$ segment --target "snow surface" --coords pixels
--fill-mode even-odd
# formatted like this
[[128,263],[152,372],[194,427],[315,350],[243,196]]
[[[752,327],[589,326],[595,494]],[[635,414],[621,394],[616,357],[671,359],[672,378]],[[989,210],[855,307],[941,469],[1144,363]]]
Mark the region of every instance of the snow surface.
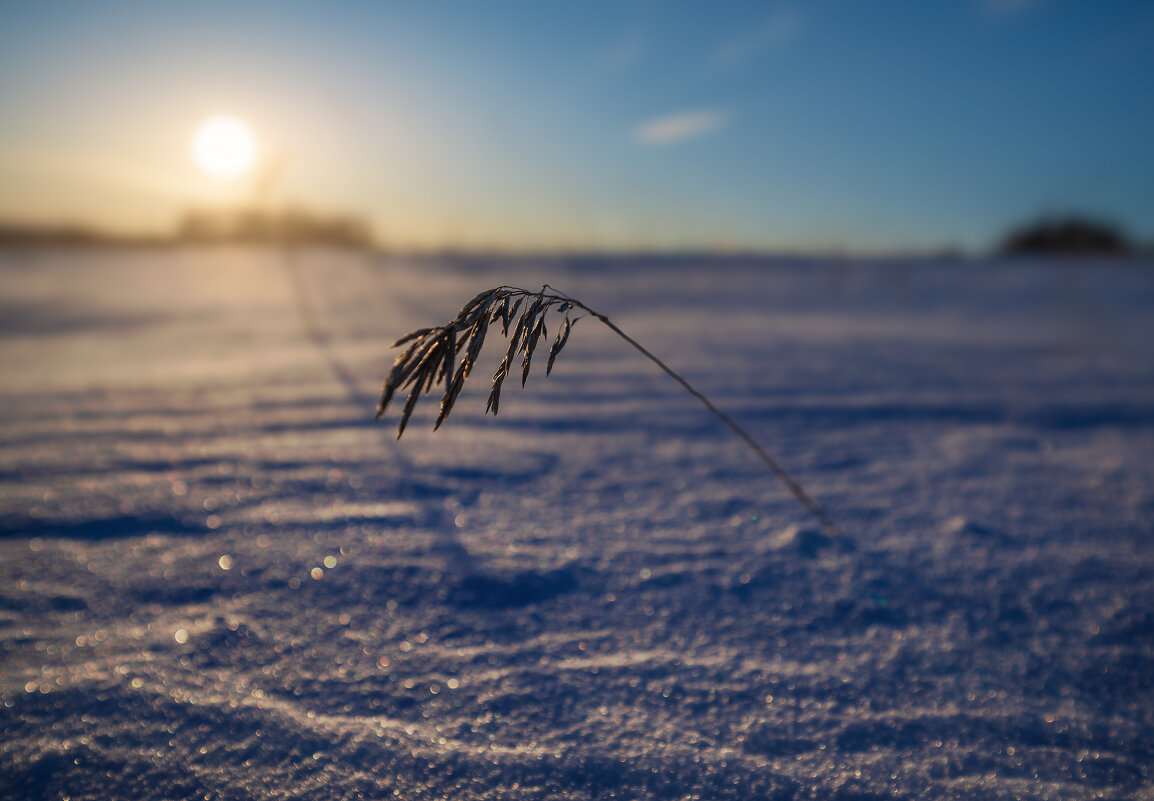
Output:
[[[0,798],[927,799],[1154,799],[1154,268],[1136,264],[758,260],[734,258],[516,259],[368,257],[330,251],[2,251],[0,259]],[[481,414],[500,347],[493,341],[446,426],[432,434],[433,397],[395,443],[396,410],[380,425],[370,422],[395,337],[448,320],[476,291],[504,283],[537,286],[546,281],[598,308],[696,384],[780,459],[848,532],[856,548],[823,547],[806,512],[749,451],[687,393],[592,318],[579,322],[550,379],[536,369],[525,391],[507,383],[499,419]]]

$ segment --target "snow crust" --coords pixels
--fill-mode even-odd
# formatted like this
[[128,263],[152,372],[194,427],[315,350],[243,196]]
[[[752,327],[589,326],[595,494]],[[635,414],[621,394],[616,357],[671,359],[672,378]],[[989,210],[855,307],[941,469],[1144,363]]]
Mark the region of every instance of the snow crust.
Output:
[[[936,262],[717,258],[406,258],[319,251],[63,251],[0,251],[0,798],[804,799],[1125,799],[1154,797],[1154,269],[1130,263]],[[480,289],[547,282],[584,300],[655,352],[751,431],[834,516],[856,547],[833,548],[775,478],[696,401],[592,318],[578,323],[550,378],[535,369],[526,390],[507,386],[498,419],[481,414],[500,349],[493,341],[446,425],[432,434],[433,396],[395,443],[395,415],[370,423],[395,337],[448,319]]]

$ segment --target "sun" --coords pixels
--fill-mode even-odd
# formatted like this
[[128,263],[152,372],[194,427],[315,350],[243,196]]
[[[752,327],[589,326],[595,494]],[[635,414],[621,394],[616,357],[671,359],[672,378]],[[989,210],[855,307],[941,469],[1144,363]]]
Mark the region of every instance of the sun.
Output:
[[252,130],[244,120],[230,115],[215,115],[204,120],[196,127],[191,140],[191,154],[198,168],[208,176],[221,180],[232,180],[242,177],[251,171],[255,163],[257,151],[257,142]]

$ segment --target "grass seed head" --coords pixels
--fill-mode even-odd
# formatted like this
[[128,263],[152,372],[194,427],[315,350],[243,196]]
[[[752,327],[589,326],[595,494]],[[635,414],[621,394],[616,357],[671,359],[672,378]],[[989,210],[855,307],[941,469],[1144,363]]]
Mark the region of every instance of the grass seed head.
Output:
[[[421,395],[442,384],[445,388],[434,425],[435,430],[447,419],[480,353],[491,322],[501,321],[501,333],[509,340],[504,359],[494,375],[486,409],[497,415],[502,386],[518,353],[524,353],[521,378],[524,387],[538,343],[547,338],[546,317],[551,310],[563,316],[557,335],[549,351],[546,375],[550,374],[557,356],[568,340],[572,326],[581,317],[571,320],[570,312],[577,309],[596,318],[658,366],[698,400],[736,435],[741,438],[820,523],[831,537],[843,537],[842,532],[820,505],[745,430],[676,372],[604,316],[583,304],[544,285],[538,292],[505,285],[480,292],[462,308],[446,326],[418,329],[397,340],[393,346],[409,345],[394,362],[384,383],[375,419],[382,417],[397,389],[409,389],[409,394],[402,412],[397,435],[400,439]],[[522,314],[517,314],[527,297],[532,299]],[[463,354],[458,364],[453,364],[458,354]]]

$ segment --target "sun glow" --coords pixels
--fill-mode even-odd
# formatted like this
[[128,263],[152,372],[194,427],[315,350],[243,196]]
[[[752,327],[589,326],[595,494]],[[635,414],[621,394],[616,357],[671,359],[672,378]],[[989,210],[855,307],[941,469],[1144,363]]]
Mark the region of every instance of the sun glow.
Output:
[[241,118],[225,115],[218,115],[206,119],[197,126],[191,139],[191,152],[197,167],[208,176],[221,180],[232,180],[242,177],[251,171],[256,160],[257,142],[251,128]]

